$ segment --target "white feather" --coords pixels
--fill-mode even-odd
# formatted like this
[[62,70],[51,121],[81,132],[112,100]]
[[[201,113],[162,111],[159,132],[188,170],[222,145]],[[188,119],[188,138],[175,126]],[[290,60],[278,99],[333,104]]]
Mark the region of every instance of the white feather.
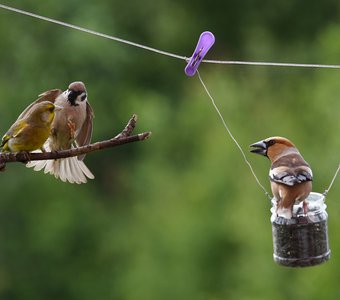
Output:
[[54,161],[52,160],[48,160],[47,159],[46,164],[44,171],[45,174],[50,173],[48,174],[54,175],[54,171],[53,173],[54,167]]
[[[60,175],[59,176],[60,170],[60,164],[59,160],[56,160],[52,162],[50,171],[49,172],[49,173],[54,175],[56,179],[57,178],[58,179]],[[46,169],[45,170],[46,172]]]
[[[69,160],[65,160],[65,170],[66,174],[71,174],[71,171],[70,164]],[[74,176],[68,176],[68,181],[71,183],[75,183],[75,181],[73,177]]]
[[47,163],[47,161],[37,161],[37,162],[34,167],[35,172],[36,171],[40,171],[45,168],[45,167]]
[[88,178],[93,179],[94,179],[94,175],[92,173],[85,164],[82,160],[79,160],[77,159],[78,164],[82,171]]
[[70,161],[71,165],[72,175],[77,179],[77,183],[79,184],[82,183],[86,183],[87,181],[85,175],[82,170],[78,162],[79,162],[77,158],[78,157],[72,157],[72,160]]
[[67,181],[66,163],[66,160],[64,159],[60,160],[59,161],[59,176],[62,181],[65,182]]

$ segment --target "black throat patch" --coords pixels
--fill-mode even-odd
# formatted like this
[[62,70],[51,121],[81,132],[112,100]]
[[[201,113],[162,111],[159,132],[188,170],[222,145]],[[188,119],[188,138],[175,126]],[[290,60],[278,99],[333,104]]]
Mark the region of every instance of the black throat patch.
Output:
[[67,99],[71,106],[77,106],[80,105],[76,103],[76,101],[77,97],[83,92],[71,90],[70,91],[68,95],[68,99]]

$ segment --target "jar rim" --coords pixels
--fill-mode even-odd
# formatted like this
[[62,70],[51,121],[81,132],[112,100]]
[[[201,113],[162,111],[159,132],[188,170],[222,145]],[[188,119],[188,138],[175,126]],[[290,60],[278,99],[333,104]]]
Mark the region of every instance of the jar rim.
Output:
[[[307,204],[307,214],[305,215],[302,202],[293,204],[293,216],[296,218],[304,217],[305,218],[307,217],[311,221],[315,219],[315,217],[319,216],[322,214],[327,214],[326,211],[327,206],[325,203],[325,197],[323,194],[315,192],[311,192],[307,198],[306,200]],[[276,212],[277,205],[277,201],[275,197],[273,197],[271,201],[272,205],[271,212],[272,212],[272,216],[271,220],[273,221],[277,217]],[[278,217],[282,217],[285,219],[282,215]]]

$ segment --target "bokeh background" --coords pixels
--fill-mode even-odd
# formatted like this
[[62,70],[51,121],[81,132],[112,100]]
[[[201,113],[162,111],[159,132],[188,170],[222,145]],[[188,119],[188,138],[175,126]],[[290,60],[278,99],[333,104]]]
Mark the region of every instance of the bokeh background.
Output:
[[[65,184],[39,172],[34,172],[21,164],[8,164],[6,172],[0,174],[0,299],[128,300],[177,299],[213,300],[218,299],[339,299],[340,253],[340,238],[336,231],[340,224],[340,186],[337,180],[327,199],[329,218],[329,234],[332,257],[329,262],[312,268],[296,269],[280,267],[273,262],[269,202],[254,180],[235,145],[226,133],[197,77],[189,78],[184,75],[185,62],[3,10],[0,10],[0,129],[3,134],[22,110],[42,92],[54,88],[65,89],[70,82],[80,79],[86,83],[91,104],[95,112],[94,141],[110,138],[120,132],[133,112],[140,116],[136,132],[153,131],[150,140],[89,154],[85,161],[97,178],[84,185]],[[207,59],[340,64],[340,2],[335,0],[317,1],[244,1],[114,0],[28,1],[5,0],[1,3],[185,56],[190,56],[202,31],[209,30],[215,34],[216,42]],[[314,170],[314,191],[323,192],[330,182],[339,161],[340,138],[339,93],[340,70],[213,65],[201,64],[201,74],[232,131],[246,152],[250,143],[275,135],[287,136],[296,144]],[[269,189],[268,174],[269,160],[249,154],[249,158],[263,184]]]

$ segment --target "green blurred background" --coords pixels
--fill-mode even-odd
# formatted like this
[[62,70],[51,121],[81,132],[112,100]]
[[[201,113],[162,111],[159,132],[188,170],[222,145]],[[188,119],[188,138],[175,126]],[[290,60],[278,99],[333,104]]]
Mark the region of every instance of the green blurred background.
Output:
[[[340,237],[335,233],[340,224],[339,181],[328,195],[329,234],[332,257],[329,262],[312,268],[294,269],[280,267],[273,262],[269,203],[247,168],[238,150],[226,133],[197,77],[189,78],[184,75],[185,62],[6,11],[0,9],[0,132],[4,133],[24,108],[41,92],[54,88],[65,89],[70,82],[80,79],[86,83],[91,104],[95,112],[94,141],[110,138],[120,132],[133,112],[140,116],[136,132],[153,131],[150,140],[89,154],[85,161],[97,178],[81,186],[62,183],[47,175],[27,169],[21,164],[9,164],[5,173],[0,174],[0,299],[62,299],[67,300],[120,299],[124,300],[175,299],[213,300],[218,299],[339,299],[340,253]],[[190,56],[202,31],[209,30],[215,34],[216,42],[207,58],[212,59],[340,64],[340,2],[335,0],[317,1],[242,1],[116,0],[4,1],[8,5],[185,56]],[[209,65],[201,64],[201,74],[232,131],[246,152],[249,144],[273,135],[287,136],[297,145],[314,170],[314,191],[323,192],[330,182],[339,161],[340,132],[339,111],[340,70]],[[249,154],[249,158],[261,180],[269,191],[268,173],[269,160]]]

